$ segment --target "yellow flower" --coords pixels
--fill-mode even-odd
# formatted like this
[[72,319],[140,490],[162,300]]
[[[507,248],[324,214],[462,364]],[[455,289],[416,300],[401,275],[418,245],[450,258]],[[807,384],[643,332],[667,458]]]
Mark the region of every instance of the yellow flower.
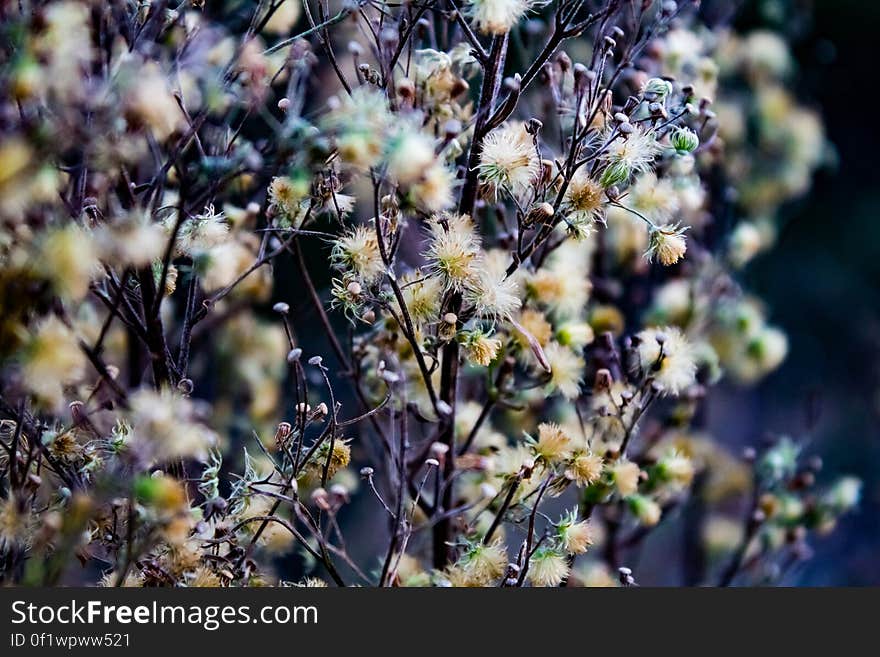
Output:
[[444,214],[434,218],[431,227],[431,237],[428,249],[425,255],[432,271],[439,273],[448,287],[461,291],[473,277],[476,265],[480,256],[480,241],[469,215],[448,215]]
[[440,161],[436,161],[427,168],[419,179],[410,186],[409,196],[413,203],[419,206],[428,212],[439,212],[452,206],[454,202],[453,193],[453,184],[455,180],[455,173]]
[[78,300],[86,295],[91,278],[99,268],[94,239],[76,224],[70,224],[64,227],[50,231],[41,245],[38,261],[40,268],[52,282],[54,288],[60,296],[68,300]]
[[641,473],[638,465],[629,461],[618,461],[611,467],[610,472],[612,480],[617,490],[621,497],[631,496],[637,491]]
[[595,229],[595,223],[604,221],[604,188],[599,182],[592,179],[585,168],[580,168],[573,176],[566,190],[564,199],[565,203],[564,207],[569,228],[579,240],[590,235]]
[[489,365],[495,358],[501,346],[501,341],[495,338],[491,338],[479,333],[466,338],[463,344],[467,358],[474,363],[485,367]]
[[558,528],[558,536],[561,547],[569,554],[584,554],[593,543],[593,533],[591,525],[586,521],[575,522],[576,513],[572,513],[564,519]]
[[385,268],[375,231],[368,226],[358,225],[337,239],[331,252],[331,262],[338,268],[344,271],[352,271],[368,283],[372,283],[379,279],[385,272]]
[[603,467],[603,460],[601,456],[588,452],[576,452],[569,463],[565,473],[566,478],[574,482],[579,486],[587,486],[598,480],[602,473]]
[[538,438],[532,445],[536,456],[550,462],[555,462],[566,458],[571,452],[571,448],[572,440],[568,435],[558,424],[552,423],[543,423],[538,426]]
[[508,560],[503,544],[497,540],[489,545],[478,543],[470,544],[455,566],[460,568],[470,586],[486,586],[501,578],[505,572]]
[[555,587],[568,577],[570,570],[566,557],[558,552],[550,548],[542,547],[531,557],[527,578],[534,586],[549,587]]

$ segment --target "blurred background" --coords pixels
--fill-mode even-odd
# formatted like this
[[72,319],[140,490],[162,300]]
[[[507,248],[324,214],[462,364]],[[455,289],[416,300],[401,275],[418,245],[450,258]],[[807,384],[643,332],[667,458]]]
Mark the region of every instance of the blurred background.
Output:
[[783,224],[776,247],[750,264],[741,276],[744,284],[767,301],[771,320],[788,332],[791,347],[785,364],[758,387],[747,392],[733,388],[720,389],[711,413],[712,430],[730,445],[757,445],[766,434],[786,434],[806,442],[808,452],[822,456],[826,473],[852,473],[865,481],[861,509],[845,519],[830,537],[814,540],[815,558],[786,574],[783,585],[880,585],[880,311],[880,200],[875,157],[880,151],[880,136],[863,110],[874,96],[877,36],[880,32],[880,3],[861,0],[767,1],[748,2],[737,21],[743,28],[762,25],[790,34],[798,64],[800,101],[817,106],[836,151],[836,164],[819,173],[809,196],[783,209]]

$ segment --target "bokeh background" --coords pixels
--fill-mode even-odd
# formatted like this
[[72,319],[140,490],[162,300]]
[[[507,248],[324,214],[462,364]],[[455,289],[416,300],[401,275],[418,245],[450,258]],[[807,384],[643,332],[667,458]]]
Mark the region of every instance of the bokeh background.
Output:
[[711,410],[711,424],[716,434],[731,445],[757,444],[767,434],[787,434],[805,441],[809,452],[822,455],[827,473],[853,473],[864,480],[863,501],[859,511],[844,519],[834,535],[814,541],[815,558],[786,574],[783,585],[880,585],[880,321],[880,186],[876,172],[880,138],[870,114],[877,87],[877,39],[880,34],[880,3],[862,0],[766,1],[748,2],[737,22],[743,27],[766,25],[787,33],[792,37],[799,70],[798,90],[802,100],[818,106],[836,151],[836,164],[819,173],[809,196],[783,209],[783,226],[776,249],[752,262],[743,274],[743,283],[768,302],[771,320],[785,329],[790,339],[790,353],[784,365],[753,391],[725,388]]

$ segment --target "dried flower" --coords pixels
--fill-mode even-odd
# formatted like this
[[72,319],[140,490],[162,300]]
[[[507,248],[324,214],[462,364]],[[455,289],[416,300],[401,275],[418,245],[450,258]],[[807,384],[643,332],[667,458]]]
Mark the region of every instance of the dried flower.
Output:
[[333,265],[343,271],[352,271],[369,285],[384,274],[385,269],[375,231],[368,226],[360,225],[348,231],[335,241],[331,254],[331,261]]
[[604,464],[601,456],[588,452],[578,451],[572,456],[565,471],[565,476],[576,483],[580,487],[588,486],[599,479],[603,471]]
[[557,525],[557,540],[564,551],[571,555],[584,554],[593,543],[593,533],[591,525],[586,521],[577,521],[577,510],[575,509],[564,516]]
[[499,35],[509,32],[524,16],[535,3],[531,0],[470,0],[468,10],[477,28],[483,33]]
[[673,225],[651,227],[649,234],[650,240],[649,247],[644,256],[651,262],[655,259],[665,266],[673,265],[683,258],[687,249],[687,244],[684,234],[687,228]]
[[616,462],[610,466],[609,472],[612,481],[618,493],[622,497],[628,497],[634,494],[637,490],[641,472],[637,464],[629,461],[622,460]]
[[466,215],[440,215],[431,223],[431,233],[428,250],[425,255],[431,269],[442,277],[447,287],[459,290],[463,289],[474,276],[480,252],[480,241],[474,230],[470,217]]
[[639,339],[638,350],[640,366],[647,375],[652,377],[663,392],[677,396],[683,390],[694,383],[697,368],[694,356],[693,348],[679,328],[673,327],[663,327],[658,329],[648,329],[638,334]]
[[608,180],[603,176],[602,184],[606,187],[623,182],[633,173],[641,173],[647,171],[660,151],[660,147],[657,142],[654,133],[638,125],[629,134],[615,138],[611,143],[607,151],[601,156],[608,164],[608,168],[617,168],[617,173]]
[[177,394],[168,389],[157,392],[143,388],[130,397],[131,425],[133,431],[132,450],[143,451],[146,458],[162,462],[183,458],[194,458],[204,462],[209,458],[210,450],[215,447],[218,441],[216,433],[195,419],[196,407],[192,400]]
[[564,197],[566,217],[570,229],[578,239],[583,239],[589,236],[595,229],[595,223],[604,221],[605,187],[610,186],[594,180],[589,175],[585,168],[580,168],[575,174],[570,181]]
[[469,586],[486,586],[499,579],[503,575],[507,562],[507,555],[501,542],[497,541],[490,544],[476,543],[467,543],[464,552],[456,564],[462,571],[467,581]]
[[532,137],[522,123],[512,123],[492,131],[484,138],[480,157],[479,172],[480,178],[487,187],[489,195],[497,201],[501,188],[515,195],[520,195],[529,188],[536,179],[540,171],[540,160]]
[[37,262],[40,269],[52,283],[58,294],[66,300],[75,301],[80,299],[87,293],[90,280],[99,270],[94,238],[74,223],[64,227],[49,231],[42,242]]
[[548,587],[557,587],[569,576],[570,569],[567,558],[552,547],[541,546],[531,558],[527,575],[527,580],[535,586]]
[[537,458],[553,463],[566,459],[571,452],[572,446],[572,441],[570,437],[559,425],[552,423],[541,423],[538,427],[538,439],[530,442]]
[[25,350],[23,369],[24,378],[31,391],[49,406],[58,406],[63,401],[63,387],[77,381],[85,375],[86,358],[73,331],[56,316],[51,315],[38,325]]
[[497,354],[501,347],[501,341],[495,338],[491,338],[480,331],[473,331],[463,333],[460,339],[465,350],[466,356],[469,360],[478,365],[487,366],[496,358]]
[[585,361],[568,348],[563,346],[556,342],[550,342],[543,351],[550,366],[551,374],[549,386],[551,390],[558,391],[565,399],[574,399],[579,395]]

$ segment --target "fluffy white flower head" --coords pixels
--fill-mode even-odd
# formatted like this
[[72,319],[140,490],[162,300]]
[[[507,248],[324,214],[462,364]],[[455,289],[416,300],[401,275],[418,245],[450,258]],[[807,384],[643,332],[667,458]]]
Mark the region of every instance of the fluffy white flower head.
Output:
[[647,329],[639,333],[638,355],[642,370],[651,375],[664,393],[676,395],[694,383],[697,367],[692,346],[677,327],[663,327],[656,329]]
[[496,198],[501,187],[515,194],[521,194],[533,184],[540,172],[540,162],[533,138],[522,123],[511,123],[490,132],[483,141],[479,167],[480,178]]
[[471,0],[469,8],[469,12],[477,28],[485,34],[492,34],[501,35],[510,31],[523,17],[535,3],[530,0]]

